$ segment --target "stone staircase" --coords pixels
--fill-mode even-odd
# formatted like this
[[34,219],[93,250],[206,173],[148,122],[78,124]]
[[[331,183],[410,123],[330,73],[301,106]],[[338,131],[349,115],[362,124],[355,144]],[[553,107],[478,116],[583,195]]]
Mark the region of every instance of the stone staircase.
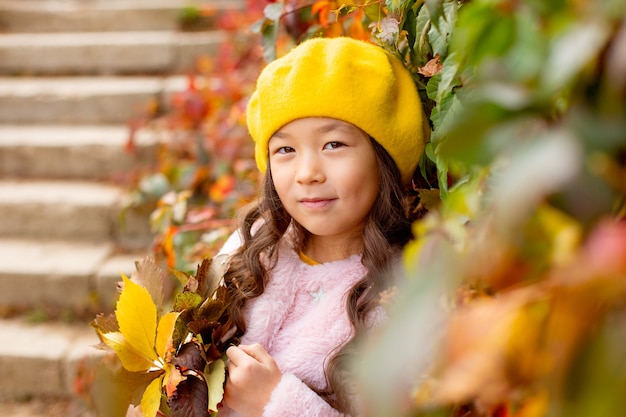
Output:
[[75,377],[83,360],[97,356],[95,332],[86,323],[92,311],[112,311],[117,296],[115,287],[121,273],[131,274],[135,262],[150,251],[151,238],[146,213],[128,212],[123,226],[120,217],[129,191],[112,179],[151,163],[156,155],[158,140],[156,134],[141,130],[136,138],[136,151],[130,154],[125,148],[129,134],[127,121],[143,115],[155,100],[166,105],[168,94],[186,88],[185,72],[193,68],[197,55],[210,55],[228,37],[209,23],[203,30],[179,31],[177,15],[183,6],[213,6],[217,15],[226,10],[244,8],[244,0],[0,0],[0,374],[0,412],[9,417],[88,415],[88,411],[73,403]]

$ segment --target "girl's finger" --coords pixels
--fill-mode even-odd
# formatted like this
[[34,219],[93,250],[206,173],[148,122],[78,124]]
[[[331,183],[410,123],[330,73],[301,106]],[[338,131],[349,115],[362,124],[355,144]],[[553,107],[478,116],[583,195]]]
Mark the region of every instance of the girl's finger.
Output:
[[248,358],[250,358],[248,354],[237,346],[232,346],[227,349],[226,354],[228,358],[228,363],[236,367]]
[[251,345],[239,345],[239,348],[244,352],[251,357],[255,359],[259,362],[263,363],[267,361],[267,359],[271,358],[265,349],[260,345],[260,344],[256,343]]

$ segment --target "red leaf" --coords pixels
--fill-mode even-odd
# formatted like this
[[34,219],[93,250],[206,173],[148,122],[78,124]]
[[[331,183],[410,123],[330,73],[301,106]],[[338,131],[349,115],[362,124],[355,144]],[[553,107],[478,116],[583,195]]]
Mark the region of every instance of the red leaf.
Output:
[[208,409],[208,389],[205,381],[199,379],[194,377],[190,377],[179,383],[176,396],[168,399],[167,401],[170,408],[172,417],[206,417],[210,416]]

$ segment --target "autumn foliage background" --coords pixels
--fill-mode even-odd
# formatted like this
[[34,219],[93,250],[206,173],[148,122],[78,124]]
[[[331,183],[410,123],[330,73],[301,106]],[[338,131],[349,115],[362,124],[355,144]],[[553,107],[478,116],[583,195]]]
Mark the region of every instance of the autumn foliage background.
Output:
[[[626,6],[622,0],[427,0],[279,1],[249,0],[246,13],[223,16],[222,23],[234,35],[215,59],[202,58],[186,89],[173,96],[172,110],[142,123],[164,135],[159,164],[137,182],[133,204],[151,207],[156,260],[174,270],[193,271],[200,260],[214,255],[233,228],[235,212],[256,196],[259,182],[245,125],[245,106],[261,67],[296,44],[312,36],[348,36],[368,40],[398,56],[412,73],[430,121],[430,140],[415,182],[426,215],[413,226],[418,239],[404,249],[405,280],[389,300],[391,323],[364,346],[355,364],[371,416],[503,416],[520,417],[559,416],[617,416],[626,410],[626,96]],[[198,10],[190,15],[198,19],[211,10]]]

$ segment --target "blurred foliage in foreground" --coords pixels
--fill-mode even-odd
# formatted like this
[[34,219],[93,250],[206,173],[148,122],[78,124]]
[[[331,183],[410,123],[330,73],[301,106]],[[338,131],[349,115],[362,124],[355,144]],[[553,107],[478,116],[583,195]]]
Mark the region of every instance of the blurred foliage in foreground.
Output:
[[614,416],[626,409],[626,247],[625,196],[626,190],[626,11],[624,1],[497,1],[475,0],[466,3],[387,1],[388,15],[399,21],[398,50],[408,49],[408,62],[420,64],[439,53],[442,68],[426,82],[425,91],[434,104],[430,117],[433,129],[428,155],[437,167],[442,204],[414,226],[419,238],[404,251],[408,278],[397,294],[392,323],[366,351],[362,369],[371,415],[470,416]]
[[[431,123],[431,138],[416,186],[429,213],[414,226],[419,239],[405,249],[406,278],[391,299],[391,323],[366,345],[357,365],[371,416],[503,416],[522,417],[557,416],[617,416],[626,410],[626,136],[626,5],[623,0],[483,0],[461,1],[436,0],[338,1],[249,1],[251,13],[264,11],[253,27],[261,36],[263,50],[249,46],[233,66],[191,78],[189,89],[181,94],[166,130],[173,132],[159,172],[144,180],[140,190],[168,189],[153,216],[157,238],[157,252],[167,255],[170,267],[184,269],[212,251],[215,236],[225,236],[235,209],[255,195],[254,169],[243,122],[246,97],[262,64],[261,56],[270,61],[295,43],[312,36],[351,36],[372,41],[398,55],[413,73]],[[224,58],[236,56],[232,50]]]

